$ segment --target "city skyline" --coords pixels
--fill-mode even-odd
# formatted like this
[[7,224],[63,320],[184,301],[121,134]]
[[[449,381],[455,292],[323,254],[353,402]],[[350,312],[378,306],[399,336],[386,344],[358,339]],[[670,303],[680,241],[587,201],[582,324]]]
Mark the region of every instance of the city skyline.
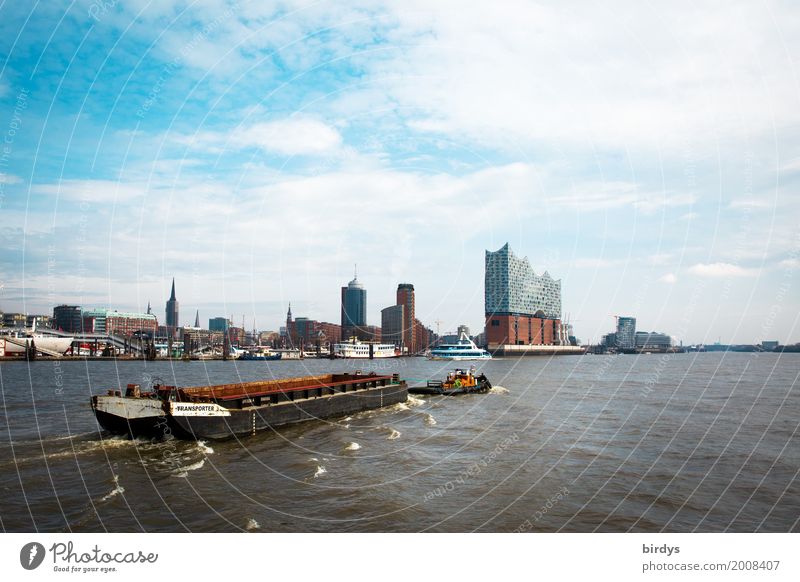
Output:
[[563,318],[584,341],[597,341],[614,326],[612,314],[631,314],[645,328],[667,332],[688,342],[798,341],[800,243],[794,190],[800,180],[800,118],[791,55],[800,51],[797,19],[780,18],[778,35],[767,10],[737,2],[724,28],[715,25],[715,8],[626,5],[624,20],[598,6],[541,6],[525,11],[485,11],[474,5],[369,2],[281,7],[211,1],[192,19],[178,19],[181,9],[168,1],[141,13],[135,2],[91,10],[92,3],[37,5],[32,18],[25,4],[3,7],[2,38],[15,39],[0,67],[0,96],[5,104],[0,122],[0,310],[34,313],[64,303],[144,312],[149,300],[161,315],[172,276],[179,280],[185,315],[197,310],[278,325],[289,301],[309,317],[336,322],[339,289],[356,261],[371,294],[366,321],[376,326],[399,281],[413,281],[417,290],[416,318],[454,330],[461,322],[480,330],[483,318],[483,252],[509,242],[538,272],[549,271],[562,283]]

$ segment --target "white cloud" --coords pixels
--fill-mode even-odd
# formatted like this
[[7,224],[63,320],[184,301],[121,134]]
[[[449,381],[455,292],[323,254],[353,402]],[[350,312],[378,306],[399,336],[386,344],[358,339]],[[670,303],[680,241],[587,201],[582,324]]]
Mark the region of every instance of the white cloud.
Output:
[[618,264],[619,261],[602,258],[579,258],[574,261],[574,266],[578,268],[597,269],[609,267]]
[[337,129],[316,119],[306,118],[289,118],[273,121],[261,122],[246,126],[240,126],[227,132],[209,131],[202,131],[192,135],[185,135],[175,138],[176,141],[194,148],[217,153],[232,150],[237,150],[254,147],[265,151],[289,156],[323,154],[335,151],[342,146],[342,137]]
[[689,272],[699,276],[708,277],[751,277],[759,274],[758,270],[744,268],[733,264],[721,262],[707,264],[699,263],[694,265],[689,268]]
[[659,278],[658,280],[665,283],[669,284],[673,284],[677,282],[677,276],[673,273],[666,273],[666,274]]
[[14,184],[21,183],[23,179],[18,176],[12,174],[8,174],[0,172],[0,183],[5,184]]
[[40,184],[33,187],[35,193],[57,196],[68,200],[95,203],[126,202],[144,196],[148,189],[147,183],[131,183],[119,181],[103,180],[64,180],[59,183],[51,184]]

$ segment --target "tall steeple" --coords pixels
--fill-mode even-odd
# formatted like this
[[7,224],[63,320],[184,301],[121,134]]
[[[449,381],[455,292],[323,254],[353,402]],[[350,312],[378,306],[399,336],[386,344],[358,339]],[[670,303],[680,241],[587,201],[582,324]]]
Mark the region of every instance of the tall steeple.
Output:
[[147,312],[148,315],[151,314],[151,306],[150,301],[148,301]]
[[200,326],[199,313],[199,308],[196,312],[195,325],[196,328],[199,328]]
[[291,308],[291,304],[289,301],[289,305],[287,315],[287,323],[291,322],[292,320],[292,313]]
[[170,299],[166,303],[166,326],[168,329],[168,336],[175,338],[179,324],[179,304],[176,298],[175,287],[175,281],[173,277]]

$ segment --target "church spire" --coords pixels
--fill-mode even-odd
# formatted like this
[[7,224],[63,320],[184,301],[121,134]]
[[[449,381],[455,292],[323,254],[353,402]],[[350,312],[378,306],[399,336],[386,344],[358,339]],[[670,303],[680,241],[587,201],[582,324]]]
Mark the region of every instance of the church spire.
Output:
[[289,301],[289,305],[287,315],[287,322],[291,322],[292,320],[292,313],[291,308],[291,304]]

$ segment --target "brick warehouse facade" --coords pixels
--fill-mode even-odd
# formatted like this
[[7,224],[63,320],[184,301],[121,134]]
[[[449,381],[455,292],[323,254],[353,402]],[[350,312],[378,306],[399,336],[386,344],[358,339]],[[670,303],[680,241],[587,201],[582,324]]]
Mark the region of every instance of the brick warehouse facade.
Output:
[[562,335],[562,325],[560,319],[552,319],[527,315],[487,314],[486,319],[486,342],[491,347],[510,344],[515,345],[562,345],[566,343]]
[[552,279],[547,272],[539,276],[533,271],[527,258],[517,258],[507,243],[496,252],[486,251],[485,274],[485,325],[486,343],[491,351],[506,346],[560,346],[568,343],[563,331],[561,320],[561,281]]

